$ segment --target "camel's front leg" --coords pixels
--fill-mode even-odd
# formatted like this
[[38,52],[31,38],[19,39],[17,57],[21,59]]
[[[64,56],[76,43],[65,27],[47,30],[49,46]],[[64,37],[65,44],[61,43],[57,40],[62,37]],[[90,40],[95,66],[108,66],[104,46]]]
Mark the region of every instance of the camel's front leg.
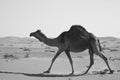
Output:
[[69,51],[66,50],[65,52],[68,58],[72,68],[72,73],[69,74],[71,75],[74,73],[73,62]]
[[47,71],[44,71],[44,73],[50,73],[50,71],[54,62],[56,59],[62,52],[60,49],[55,55],[52,60],[51,64]]

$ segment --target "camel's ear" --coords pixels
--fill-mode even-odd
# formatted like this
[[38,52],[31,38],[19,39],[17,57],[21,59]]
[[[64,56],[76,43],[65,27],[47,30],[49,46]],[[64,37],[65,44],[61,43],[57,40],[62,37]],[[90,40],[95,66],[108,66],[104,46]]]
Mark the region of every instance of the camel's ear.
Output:
[[42,31],[38,29],[37,32],[41,32]]

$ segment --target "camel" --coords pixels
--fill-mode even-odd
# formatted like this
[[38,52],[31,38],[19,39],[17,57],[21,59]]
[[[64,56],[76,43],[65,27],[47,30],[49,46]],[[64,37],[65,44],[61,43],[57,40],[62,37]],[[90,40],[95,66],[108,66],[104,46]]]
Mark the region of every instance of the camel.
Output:
[[90,57],[90,63],[87,70],[83,73],[83,75],[86,74],[94,63],[94,59],[93,58],[95,53],[97,55],[104,60],[110,72],[108,73],[112,74],[113,73],[113,69],[112,71],[109,65],[106,57],[101,53],[102,49],[101,48],[100,43],[96,36],[95,36],[91,33],[87,31],[86,30],[83,26],[79,25],[72,25],[69,31],[65,31],[63,32],[56,38],[50,39],[52,38],[47,38],[47,36],[40,31],[42,30],[38,30],[34,32],[30,33],[30,38],[31,36],[35,37],[35,38],[49,46],[57,47],[58,49],[58,50],[54,57],[53,58],[49,68],[47,69],[49,70],[42,72],[45,73],[50,73],[50,71],[54,62],[59,55],[64,51],[68,58],[72,69],[72,72],[69,74],[72,75],[74,74],[73,61],[71,57],[70,52],[81,52],[87,49],[88,49],[88,50]]

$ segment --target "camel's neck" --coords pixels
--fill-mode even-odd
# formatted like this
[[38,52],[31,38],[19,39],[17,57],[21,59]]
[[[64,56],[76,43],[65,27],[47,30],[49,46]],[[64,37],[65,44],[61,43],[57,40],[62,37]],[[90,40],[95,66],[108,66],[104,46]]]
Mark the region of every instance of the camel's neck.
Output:
[[56,38],[52,39],[48,38],[47,37],[44,41],[45,44],[49,46],[58,47],[59,43],[58,44],[58,39]]
[[[58,39],[56,38],[53,39],[47,38],[45,35],[41,37],[42,41],[47,45],[49,46],[58,47],[59,43],[58,44]],[[38,39],[39,39],[39,38],[38,37]]]

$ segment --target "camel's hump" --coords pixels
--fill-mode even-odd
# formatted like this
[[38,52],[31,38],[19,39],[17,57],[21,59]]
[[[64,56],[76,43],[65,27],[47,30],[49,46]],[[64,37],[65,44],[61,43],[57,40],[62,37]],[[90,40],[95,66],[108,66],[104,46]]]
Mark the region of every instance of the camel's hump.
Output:
[[79,37],[84,38],[89,38],[89,33],[83,26],[79,25],[72,25],[69,31],[68,31],[71,36],[74,35],[79,35]]
[[72,31],[78,29],[76,30],[85,31],[87,30],[82,26],[80,25],[72,25],[69,31]]

